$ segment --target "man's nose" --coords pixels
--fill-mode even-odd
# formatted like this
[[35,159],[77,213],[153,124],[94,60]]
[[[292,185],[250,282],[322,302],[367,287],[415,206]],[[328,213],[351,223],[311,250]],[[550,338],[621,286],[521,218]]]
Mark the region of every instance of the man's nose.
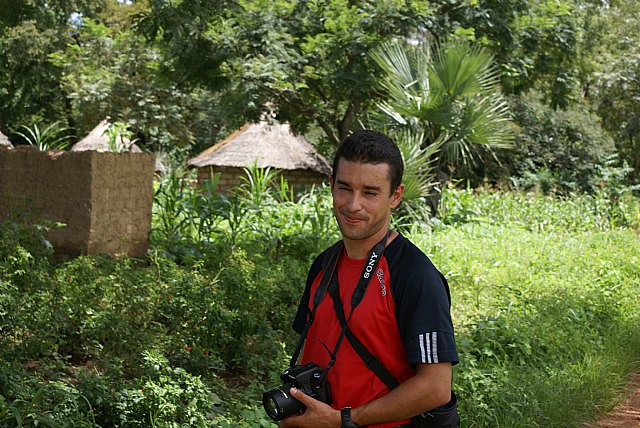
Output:
[[353,212],[361,210],[362,206],[361,202],[362,198],[359,192],[352,192],[348,202],[348,206],[349,210]]

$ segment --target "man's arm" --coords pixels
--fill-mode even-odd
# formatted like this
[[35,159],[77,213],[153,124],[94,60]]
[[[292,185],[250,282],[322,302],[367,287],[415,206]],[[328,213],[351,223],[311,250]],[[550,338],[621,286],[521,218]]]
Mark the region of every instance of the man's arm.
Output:
[[[359,426],[364,426],[372,424],[406,419],[445,404],[450,400],[452,374],[451,363],[446,362],[434,364],[416,364],[416,374],[381,398],[374,400],[359,407],[352,409],[352,420]],[[284,427],[315,428],[326,427],[340,428],[341,424],[340,412],[323,403],[305,395],[302,391],[292,390],[293,396],[308,407],[302,415],[284,419],[279,426]]]

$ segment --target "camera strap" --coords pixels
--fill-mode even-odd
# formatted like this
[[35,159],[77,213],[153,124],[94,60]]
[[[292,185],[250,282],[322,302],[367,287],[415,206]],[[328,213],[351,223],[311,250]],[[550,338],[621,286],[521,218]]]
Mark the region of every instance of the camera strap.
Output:
[[296,365],[300,353],[310,327],[314,320],[316,311],[323,298],[326,293],[329,284],[335,272],[335,271],[339,257],[343,249],[343,241],[341,240],[328,249],[323,262],[323,275],[314,295],[313,306],[305,324],[299,340],[291,359],[289,367],[292,367]]
[[393,389],[400,384],[396,378],[392,375],[379,359],[375,357],[348,327],[339,292],[336,278],[333,282],[336,282],[335,287],[332,282],[329,292],[334,302],[334,309],[341,326],[345,332],[346,338],[361,359],[365,364],[389,389]]
[[[290,367],[296,366],[297,361],[309,329],[315,318],[316,311],[323,299],[334,277],[335,272],[338,260],[343,250],[344,246],[343,241],[341,240],[328,249],[323,261],[323,275],[314,295],[313,306],[301,334],[300,338],[292,356],[290,363]],[[373,275],[386,246],[386,242],[390,234],[390,229],[383,239],[373,247],[368,256],[365,265],[362,270],[358,284],[355,289],[351,300],[352,306],[350,316],[355,308],[363,298],[372,275]],[[335,354],[345,334],[344,326],[332,355],[332,360],[335,360]]]
[[381,241],[373,247],[366,260],[351,298],[351,308],[348,318],[345,319],[341,301],[339,295],[339,287],[337,275],[330,278],[329,292],[334,300],[334,309],[336,306],[336,298],[333,296],[337,295],[337,298],[344,322],[340,321],[342,329],[332,353],[330,353],[331,359],[324,371],[324,377],[335,363],[338,350],[347,332],[352,335],[348,327],[348,323],[352,316],[355,309],[363,299],[369,284],[376,271],[376,269],[386,247],[386,243],[391,232],[389,229]]

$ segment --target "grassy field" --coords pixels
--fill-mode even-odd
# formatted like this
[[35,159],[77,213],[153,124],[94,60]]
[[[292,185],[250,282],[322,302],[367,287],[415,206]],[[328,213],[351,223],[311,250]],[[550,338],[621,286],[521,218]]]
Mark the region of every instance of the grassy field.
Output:
[[456,367],[456,384],[459,388],[466,426],[575,426],[578,421],[591,417],[597,410],[608,406],[630,371],[638,367],[640,352],[640,311],[637,304],[640,299],[640,243],[635,232],[626,231],[568,234],[545,234],[500,226],[474,225],[418,239],[449,278],[453,296],[453,311],[461,354],[461,364]]
[[[416,240],[449,279],[453,296],[453,310],[462,356],[460,365],[456,367],[456,384],[460,387],[465,426],[554,427],[576,426],[609,406],[631,371],[640,368],[640,242],[633,225],[637,225],[637,201],[629,200],[617,213],[613,204],[590,197],[549,198],[509,194],[459,192],[449,200],[465,207],[468,214],[462,223],[426,235],[416,236]],[[622,228],[606,218],[626,221]]]
[[[295,339],[289,326],[311,257],[338,235],[329,215],[326,188],[294,202],[274,192],[257,202],[248,191],[243,198],[227,200],[181,192],[169,187],[157,193],[154,217],[154,241],[147,260],[84,257],[61,261],[50,260],[50,251],[33,227],[9,222],[2,225],[0,237],[0,426],[119,427],[244,427],[271,426],[259,402],[262,391],[279,384],[278,373],[285,367]],[[637,232],[640,221],[637,198],[607,195],[551,197],[513,193],[457,190],[444,194],[441,216],[434,220],[399,218],[406,234],[427,253],[449,280],[461,362],[454,368],[454,387],[460,398],[460,408],[464,427],[576,427],[612,405],[628,375],[640,367],[640,244]]]

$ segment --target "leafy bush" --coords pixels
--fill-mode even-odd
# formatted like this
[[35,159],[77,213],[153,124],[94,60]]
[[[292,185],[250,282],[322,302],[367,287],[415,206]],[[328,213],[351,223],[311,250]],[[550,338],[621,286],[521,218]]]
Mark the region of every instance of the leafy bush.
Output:
[[[40,424],[46,426],[162,426],[271,427],[259,401],[262,391],[279,383],[278,374],[286,366],[296,338],[290,327],[311,258],[338,236],[327,188],[317,188],[293,201],[275,186],[256,201],[248,187],[243,196],[225,198],[209,193],[198,194],[174,177],[156,195],[154,243],[145,261],[85,256],[54,262],[40,228],[14,222],[2,224],[0,244],[0,425],[9,427]],[[573,426],[593,415],[595,407],[608,405],[640,356],[639,312],[637,306],[640,248],[633,228],[640,227],[640,205],[613,175],[598,192],[557,197],[533,194],[444,189],[441,216],[430,223],[411,221],[410,215],[396,221],[447,276],[451,287],[461,364],[455,369],[454,387],[461,398],[462,423],[469,426]],[[558,411],[558,397],[576,404]],[[202,213],[214,215],[205,227]]]
[[494,182],[505,179],[512,180],[517,187],[526,190],[536,188],[544,192],[555,190],[560,192],[575,191],[592,191],[596,189],[599,178],[598,169],[603,160],[615,153],[614,140],[601,128],[599,118],[584,106],[577,105],[563,110],[556,110],[548,107],[536,93],[511,101],[514,120],[520,128],[513,149],[500,152],[498,157],[500,165],[488,158],[482,171],[478,171],[480,178],[487,177]]
[[[180,367],[172,367],[167,359],[156,352],[146,351],[144,355],[144,380],[137,381],[135,387],[120,391],[117,407],[119,414],[120,426],[145,427],[179,427],[183,426],[208,427],[215,414],[216,407],[222,400],[198,377],[190,374]],[[108,423],[114,421],[104,421]]]

